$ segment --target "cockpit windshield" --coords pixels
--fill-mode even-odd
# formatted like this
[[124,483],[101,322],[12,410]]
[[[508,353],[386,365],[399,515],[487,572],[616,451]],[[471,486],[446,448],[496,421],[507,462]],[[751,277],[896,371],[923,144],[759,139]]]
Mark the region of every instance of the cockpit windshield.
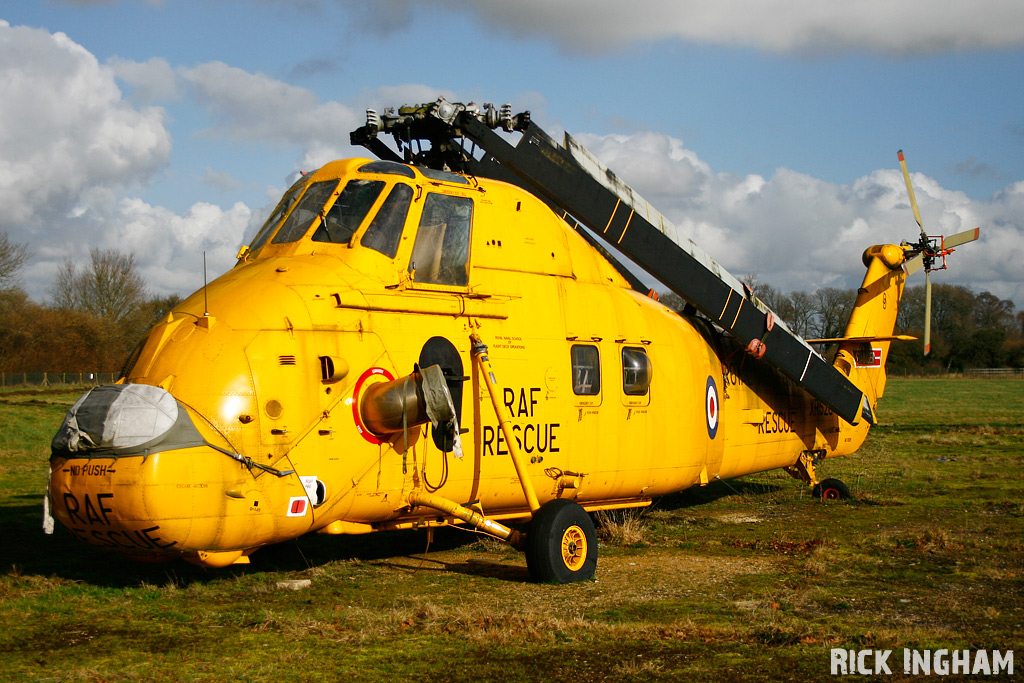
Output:
[[355,179],[347,183],[345,187],[332,206],[323,216],[319,226],[313,233],[312,240],[318,242],[329,242],[337,244],[348,244],[385,186],[383,181]]
[[272,241],[275,244],[294,242],[302,237],[315,219],[319,216],[338,184],[338,179],[316,182],[309,186],[297,205],[288,217]]
[[[387,195],[363,236],[361,244],[393,258],[396,254],[413,192],[411,187],[403,183],[396,183],[387,194],[388,182],[374,179],[353,178],[340,187],[341,179],[329,179],[305,185],[298,183],[287,191],[250,246],[249,251],[255,251],[270,241],[274,244],[288,244],[300,240],[313,228],[310,238],[313,242],[349,245],[361,226],[370,219],[373,208],[383,195]],[[373,172],[383,173],[391,171],[374,167]],[[398,164],[390,165],[413,172],[408,167]]]
[[335,193],[339,180],[334,179],[314,183],[309,186],[305,193],[272,240],[274,244],[290,243],[301,239],[312,225],[318,224],[312,236],[312,241],[339,244],[348,244],[387,184],[383,181],[359,179],[350,180],[339,194]]
[[285,194],[274,211],[264,224],[250,245],[250,251],[254,252],[264,245],[272,234],[284,215],[292,205],[299,194],[298,187],[294,185]]

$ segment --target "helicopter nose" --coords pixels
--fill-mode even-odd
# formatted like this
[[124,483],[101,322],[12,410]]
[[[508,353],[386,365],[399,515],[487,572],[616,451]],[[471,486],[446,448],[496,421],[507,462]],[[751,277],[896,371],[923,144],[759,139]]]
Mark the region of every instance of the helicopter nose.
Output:
[[216,514],[224,496],[218,483],[239,475],[229,467],[235,463],[209,444],[196,427],[187,411],[168,391],[150,385],[126,384],[95,387],[72,406],[52,441],[49,493],[54,516],[77,537],[91,545],[117,551],[140,559],[181,555],[195,549],[209,549],[216,539],[198,532],[197,515]]
[[141,560],[179,557],[212,568],[245,561],[252,550],[271,541],[276,534],[291,537],[307,532],[313,521],[305,485],[293,471],[274,471],[276,476],[255,477],[251,460],[232,450],[229,443],[196,414],[160,387],[137,384],[98,386],[76,401],[53,439],[48,497],[54,517],[84,542]]

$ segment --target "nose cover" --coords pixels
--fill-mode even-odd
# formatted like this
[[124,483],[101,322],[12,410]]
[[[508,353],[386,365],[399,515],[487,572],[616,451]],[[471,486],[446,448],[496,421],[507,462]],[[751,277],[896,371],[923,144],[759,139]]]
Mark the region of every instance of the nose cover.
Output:
[[82,395],[69,411],[51,443],[52,455],[64,457],[119,457],[149,454],[156,451],[205,445],[206,441],[193,424],[187,410],[167,391],[159,387],[140,384],[101,385]]

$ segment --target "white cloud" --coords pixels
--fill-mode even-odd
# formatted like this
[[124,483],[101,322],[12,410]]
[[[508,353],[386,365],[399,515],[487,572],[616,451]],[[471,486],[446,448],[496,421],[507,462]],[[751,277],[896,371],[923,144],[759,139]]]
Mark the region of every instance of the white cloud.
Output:
[[628,136],[624,135],[598,136],[585,134],[578,136],[578,140],[618,175],[631,178],[633,183],[649,188],[647,192],[690,198],[698,197],[705,192],[712,176],[710,167],[693,152],[684,148],[681,140],[650,132],[643,132]]
[[35,257],[25,270],[26,285],[39,301],[45,299],[55,273],[65,259],[82,262],[92,247],[118,250],[135,255],[135,261],[151,292],[158,295],[177,293],[185,295],[200,288],[203,281],[203,252],[206,252],[208,273],[211,280],[232,267],[239,247],[254,218],[252,210],[240,202],[226,210],[209,203],[196,203],[181,215],[161,206],[153,206],[137,198],[125,198],[110,204],[102,202],[87,209],[79,217],[66,219],[64,226],[65,236],[57,243],[51,243],[35,250]]
[[206,252],[207,270],[211,280],[232,267],[252,215],[251,210],[240,202],[226,210],[210,203],[196,203],[181,217],[164,207],[152,206],[138,199],[124,199],[118,205],[116,213],[104,222],[117,226],[117,230],[107,234],[106,240],[110,246],[135,253],[143,276],[152,290],[158,293],[174,292],[187,294],[200,288],[203,282],[203,252]]
[[214,126],[206,133],[239,141],[298,146],[306,153],[301,166],[314,169],[326,161],[339,157],[341,150],[349,150],[348,132],[362,123],[363,114],[337,102],[321,102],[314,91],[285,83],[260,73],[254,74],[220,62],[212,62],[179,71],[192,96],[207,109],[214,121]]
[[72,209],[82,195],[96,188],[128,187],[144,181],[167,163],[171,144],[161,108],[136,108],[124,101],[111,69],[100,65],[93,55],[62,33],[51,34],[39,29],[13,27],[0,20],[0,156],[0,203],[4,208],[5,222],[35,231]]
[[[425,0],[418,5],[448,11],[470,11],[494,31],[529,37],[539,36],[584,52],[602,52],[626,45],[668,39],[748,47],[777,52],[832,53],[838,50],[866,50],[897,54],[932,53],[954,49],[999,48],[1024,44],[1024,5],[1016,0],[934,0],[924,4],[907,0],[860,0],[856,2],[824,2],[820,0],[717,0],[635,0],[626,4],[617,0],[523,0],[514,3],[489,0]],[[415,9],[406,3],[362,3],[354,17],[368,29],[386,33],[410,26]]]
[[[177,69],[161,58],[138,62],[116,58],[102,66],[88,51],[64,35],[0,24],[0,147],[0,200],[5,210],[4,228],[15,242],[27,242],[35,255],[24,271],[25,286],[34,298],[45,300],[55,272],[67,257],[77,261],[94,246],[131,252],[153,293],[187,292],[202,283],[202,253],[205,249],[211,278],[232,266],[238,247],[252,235],[283,189],[268,188],[267,205],[254,211],[241,202],[226,210],[208,203],[196,203],[182,214],[125,194],[146,184],[169,160],[171,144],[163,109],[131,103],[166,103],[188,97],[205,107],[213,124],[201,134],[246,144],[259,143],[296,148],[296,168],[313,169],[329,160],[358,153],[348,143],[348,132],[363,123],[364,111],[335,102],[321,102],[313,91],[217,62]],[[416,84],[363,92],[366,103],[391,102],[391,98],[434,99],[438,90]],[[222,189],[236,189],[241,184],[229,174],[209,168],[195,172],[205,184]],[[126,100],[115,79],[128,86],[131,96]]]
[[365,123],[365,110],[395,103],[410,104],[433,101],[441,94],[452,96],[452,92],[421,84],[387,86],[363,91],[350,106],[334,101],[322,102],[313,90],[289,84],[260,73],[253,73],[219,62],[212,62],[177,71],[191,96],[206,108],[215,124],[203,134],[239,141],[298,147],[302,152],[295,168],[307,170],[314,169],[331,160],[368,153],[361,148],[353,148],[349,143],[349,132]]
[[[151,289],[159,293],[197,288],[202,282],[201,252],[206,249],[211,273],[221,273],[232,265],[252,212],[242,203],[225,210],[209,204],[196,204],[183,215],[131,198],[118,198],[127,190],[144,184],[168,162],[171,145],[162,108],[136,107],[125,100],[115,81],[115,75],[136,85],[136,99],[147,101],[177,96],[175,80],[168,77],[168,64],[158,59],[140,65],[120,60],[102,66],[88,51],[63,34],[0,23],[0,144],[0,203],[4,208],[4,227],[14,242],[28,242],[34,256],[23,273],[26,286],[37,299],[45,298],[54,274],[65,258],[79,259],[93,246],[132,252]],[[206,179],[227,182],[226,177],[211,172]],[[141,98],[138,87],[146,82],[149,88]]]
[[[932,53],[951,49],[996,48],[1024,44],[1024,5],[1014,0],[981,0],[969,4],[958,0],[935,0],[924,5],[908,0],[862,0],[858,2],[822,2],[818,0],[769,0],[761,3],[744,0],[639,0],[630,3],[572,0],[556,3],[534,0],[513,4],[481,0],[470,4],[486,24],[529,33],[549,34],[582,50],[599,51],[605,46],[665,39],[675,39],[722,45],[738,45],[779,52],[834,52],[838,50],[867,50],[891,53]],[[441,0],[445,5],[454,6],[454,0]]]
[[383,106],[432,102],[440,95],[455,97],[453,92],[422,84],[406,84],[361,91],[353,103],[345,104],[334,101],[322,102],[313,91],[278,80],[261,73],[251,73],[217,61],[178,71],[190,93],[211,115],[215,125],[203,133],[237,141],[292,146],[302,150],[295,168],[306,170],[314,169],[331,160],[369,153],[361,147],[355,148],[349,144],[349,132],[365,123],[365,112],[368,107],[381,111]]
[[[847,185],[832,184],[783,168],[769,178],[716,174],[678,139],[654,133],[642,133],[631,136],[579,136],[592,152],[734,275],[758,274],[760,280],[785,291],[796,289],[812,291],[821,286],[857,287],[864,273],[860,255],[868,245],[918,239],[918,230],[911,211],[902,175],[898,169],[878,170]],[[944,188],[932,178],[916,173],[911,176],[927,233],[948,235],[981,226],[982,240],[957,249],[949,260],[949,273],[935,273],[935,282],[965,283],[978,291],[987,290],[1024,308],[1024,182],[1015,183],[988,201],[971,200],[965,193]]]
[[[253,209],[241,203],[228,208],[197,202],[181,214],[125,195],[167,164],[171,146],[162,108],[133,105],[189,98],[201,104],[212,121],[203,134],[247,144],[258,143],[295,148],[296,168],[313,169],[330,159],[366,153],[348,145],[348,132],[363,123],[365,107],[431,101],[440,93],[459,101],[459,94],[416,83],[363,91],[351,103],[323,102],[313,91],[215,61],[184,69],[158,59],[142,63],[113,59],[106,66],[64,35],[0,24],[0,196],[7,230],[15,242],[28,242],[35,256],[23,275],[30,294],[42,300],[62,260],[86,254],[91,245],[132,251],[153,293],[188,292],[202,283],[202,251],[206,251],[211,277],[232,266],[238,247],[250,237],[284,188],[267,188],[266,205]],[[856,286],[862,274],[860,252],[871,244],[917,238],[901,174],[895,169],[878,170],[847,185],[835,185],[783,168],[770,176],[717,173],[678,139],[649,131],[627,136],[577,135],[579,140],[736,276],[754,273],[778,288],[811,290],[822,285]],[[987,201],[976,201],[921,174],[913,176],[922,215],[930,231],[949,234],[981,225],[983,241],[956,250],[949,273],[936,274],[937,281],[960,282],[1024,303],[1024,182],[1012,185]],[[231,187],[236,180],[210,168],[192,171],[213,186]],[[114,79],[129,85],[132,95],[126,100]],[[597,14],[616,11],[602,4]]]
[[182,88],[178,77],[174,69],[165,59],[155,57],[145,62],[137,62],[121,58],[112,58],[106,63],[114,72],[118,79],[131,87],[133,91],[132,96],[135,100],[146,103],[163,102],[174,102],[182,97]]
[[242,184],[236,179],[228,173],[220,171],[216,171],[210,168],[206,168],[202,177],[202,182],[206,185],[225,192],[237,191],[241,188]]

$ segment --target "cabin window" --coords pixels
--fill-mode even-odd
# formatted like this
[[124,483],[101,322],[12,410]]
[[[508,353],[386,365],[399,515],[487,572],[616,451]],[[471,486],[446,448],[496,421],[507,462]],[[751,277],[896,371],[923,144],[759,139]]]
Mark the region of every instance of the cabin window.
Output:
[[413,192],[411,187],[402,183],[398,183],[393,188],[361,238],[361,245],[375,250],[390,258],[394,258],[397,252]]
[[430,192],[426,197],[410,264],[410,270],[415,271],[414,280],[418,282],[462,286],[468,285],[468,268],[470,233],[473,209],[473,199]]
[[302,237],[313,222],[320,214],[322,209],[333,193],[339,181],[335,180],[316,182],[309,186],[300,200],[272,241],[275,244],[294,242]]
[[250,246],[250,252],[254,252],[263,246],[272,234],[284,215],[294,203],[299,194],[294,185],[283,197],[269,218],[268,218]]
[[643,348],[635,347],[622,347],[623,390],[626,395],[638,396],[648,394],[651,382],[651,364],[646,352]]
[[348,244],[355,232],[367,215],[385,186],[383,181],[355,179],[348,182],[329,210],[322,216],[320,224],[313,234],[312,241],[327,242],[337,244]]
[[598,348],[592,345],[572,345],[571,352],[573,390],[576,395],[587,396],[595,396],[601,393],[600,355]]

